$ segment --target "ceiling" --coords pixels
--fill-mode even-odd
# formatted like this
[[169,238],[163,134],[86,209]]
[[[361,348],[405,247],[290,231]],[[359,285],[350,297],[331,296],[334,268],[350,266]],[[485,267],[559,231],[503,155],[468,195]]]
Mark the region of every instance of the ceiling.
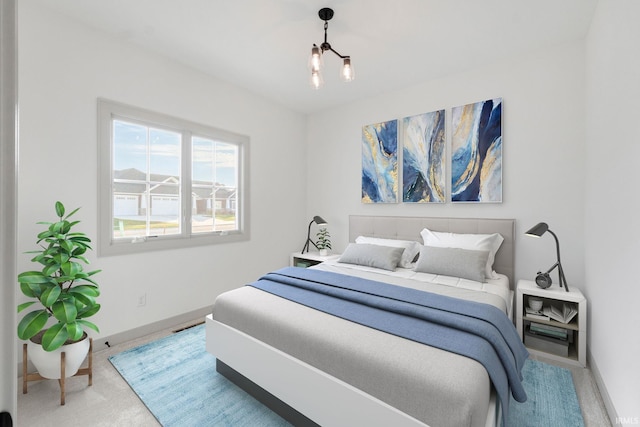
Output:
[[[422,82],[486,65],[505,58],[583,38],[587,33],[598,0],[220,0],[31,0],[110,34],[123,41],[139,45],[272,100],[301,113],[311,113],[385,92],[411,86]],[[312,44],[323,42],[323,22],[318,16],[318,9],[331,6],[335,14],[328,27],[328,42],[341,54],[351,56],[356,75],[355,82],[343,83],[338,76],[342,61],[332,53],[325,53],[323,73],[325,84],[319,91],[310,88],[307,64]]]

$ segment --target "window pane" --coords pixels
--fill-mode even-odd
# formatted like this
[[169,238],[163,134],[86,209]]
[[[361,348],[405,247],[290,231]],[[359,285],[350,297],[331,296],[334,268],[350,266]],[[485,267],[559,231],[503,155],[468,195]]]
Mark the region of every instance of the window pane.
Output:
[[146,235],[146,213],[144,212],[143,199],[146,192],[146,183],[137,183],[132,180],[126,180],[116,179],[128,175],[125,173],[118,173],[114,181],[113,192],[113,238],[118,239],[125,238],[129,239]]
[[149,235],[168,235],[180,233],[180,201],[179,188],[177,185],[163,184],[152,186],[150,190],[149,203]]
[[176,178],[180,177],[180,147],[181,135],[178,133],[154,128],[149,129],[150,159],[150,173],[153,175],[163,175]]
[[181,205],[180,192],[180,167],[181,137],[180,133],[154,128],[118,120],[114,120],[113,125],[114,168],[113,173],[113,239],[179,234]]
[[237,213],[237,203],[238,149],[235,145],[195,136],[192,140],[192,233],[232,231],[238,230]]
[[117,120],[113,120],[113,169],[116,171],[130,169],[134,169],[146,175],[147,169],[147,127]]

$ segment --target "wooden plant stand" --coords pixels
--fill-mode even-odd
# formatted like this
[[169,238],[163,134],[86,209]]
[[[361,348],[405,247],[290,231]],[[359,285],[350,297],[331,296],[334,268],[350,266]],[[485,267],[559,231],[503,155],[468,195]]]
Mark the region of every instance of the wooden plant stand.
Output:
[[[23,394],[27,394],[27,384],[29,381],[44,380],[49,378],[42,377],[39,373],[27,373],[27,346],[26,342],[23,346]],[[92,338],[89,338],[90,345],[88,355],[88,366],[84,368],[81,367],[74,376],[88,375],[88,386],[92,386],[92,364],[93,342]],[[60,395],[60,405],[65,405],[65,369],[66,365],[65,360],[65,352],[62,352],[60,356],[61,362],[60,369],[61,377],[58,381],[60,385],[61,394]]]

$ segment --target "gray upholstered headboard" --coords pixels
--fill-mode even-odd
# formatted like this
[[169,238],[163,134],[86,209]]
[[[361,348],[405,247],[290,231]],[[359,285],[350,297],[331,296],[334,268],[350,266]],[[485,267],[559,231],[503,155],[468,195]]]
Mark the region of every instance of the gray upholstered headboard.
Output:
[[413,240],[423,243],[420,233],[424,227],[434,231],[446,232],[482,234],[499,233],[505,240],[496,254],[494,265],[494,270],[507,276],[509,280],[511,289],[515,289],[515,258],[514,254],[515,242],[515,219],[455,218],[404,217],[390,216],[374,216],[352,215],[349,218],[349,241],[353,242],[360,235],[364,236],[408,240]]

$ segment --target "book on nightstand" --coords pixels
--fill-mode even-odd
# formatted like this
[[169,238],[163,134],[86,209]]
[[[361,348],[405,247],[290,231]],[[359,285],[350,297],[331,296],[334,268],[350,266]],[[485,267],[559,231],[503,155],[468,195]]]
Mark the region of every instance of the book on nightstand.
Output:
[[536,319],[541,320],[550,320],[550,317],[544,314],[543,311],[539,310],[537,311],[532,309],[526,306],[525,310],[525,314],[527,317]]
[[524,339],[524,343],[527,347],[565,357],[568,357],[569,347],[569,339],[561,339],[531,331],[530,325],[525,329]]
[[569,331],[566,329],[549,325],[531,322],[529,326],[529,331],[533,334],[537,335],[541,335],[564,340],[567,340],[569,336]]
[[544,315],[548,316],[552,319],[565,324],[570,322],[575,316],[578,312],[574,305],[567,303],[563,303],[561,310],[556,307],[552,305],[544,307],[543,310]]

